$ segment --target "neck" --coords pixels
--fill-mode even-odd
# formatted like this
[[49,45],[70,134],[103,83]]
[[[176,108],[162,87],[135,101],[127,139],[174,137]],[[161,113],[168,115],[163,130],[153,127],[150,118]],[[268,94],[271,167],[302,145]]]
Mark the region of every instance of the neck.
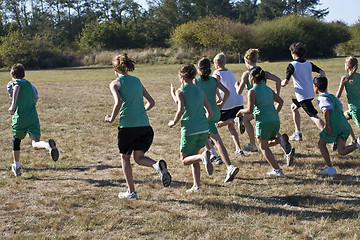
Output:
[[191,79],[185,79],[183,80],[184,84],[193,84],[193,80]]

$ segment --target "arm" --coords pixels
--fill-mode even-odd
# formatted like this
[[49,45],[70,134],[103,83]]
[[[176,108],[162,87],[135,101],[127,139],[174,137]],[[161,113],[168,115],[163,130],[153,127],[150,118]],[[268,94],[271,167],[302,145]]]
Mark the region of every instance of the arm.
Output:
[[250,89],[248,93],[248,104],[246,108],[242,109],[238,112],[236,116],[238,117],[245,114],[253,113],[253,110],[256,98],[256,91],[252,89]]
[[168,125],[170,128],[174,126],[180,119],[184,112],[184,105],[183,92],[178,89],[175,93],[175,98],[176,98],[175,102],[177,102],[178,107],[175,116],[174,120],[170,120],[168,124]]
[[326,132],[329,136],[332,136],[332,131],[329,124],[330,123],[329,120],[329,110],[325,110],[324,113],[325,126]]
[[16,109],[16,105],[19,92],[20,88],[21,87],[17,84],[15,85],[14,86],[12,100],[11,106],[10,106],[8,110],[11,115],[13,115],[15,113]]
[[248,79],[249,75],[248,71],[246,71],[242,74],[241,81],[239,84],[237,81],[236,86],[235,84],[237,94],[241,95],[245,87],[245,85]]
[[207,112],[207,117],[208,121],[213,115],[213,112],[211,108],[210,104],[207,99],[205,93],[203,94],[204,96],[204,105]]
[[143,85],[143,94],[144,98],[148,101],[147,102],[145,106],[145,110],[147,111],[154,107],[155,103],[154,99],[151,96],[147,91]]
[[281,85],[281,79],[277,76],[267,71],[266,70],[266,75],[267,79],[268,79],[272,80],[276,82],[276,92],[275,92],[276,94],[280,95]]
[[120,98],[120,95],[118,91],[120,87],[120,84],[116,79],[109,84],[109,87],[113,96],[114,100],[114,104],[111,116],[106,114],[105,121],[106,122],[110,123],[114,121],[114,120],[118,114],[122,104],[122,102]]
[[274,101],[278,103],[277,107],[276,108],[277,112],[281,112],[280,111],[282,108],[283,104],[283,100],[279,95],[274,92],[273,93],[273,97]]
[[343,76],[340,81],[339,87],[337,92],[335,96],[338,98],[340,98],[342,94],[345,84],[346,80],[346,78],[347,77]]
[[322,77],[326,77],[326,75],[324,71],[322,70],[321,69],[319,73]]
[[282,80],[281,85],[283,87],[284,87],[288,84],[291,77],[294,73],[295,70],[293,65],[290,63],[287,68],[286,71],[286,76],[284,80]]
[[177,103],[177,98],[175,93],[175,89],[173,85],[174,84],[171,84],[170,89],[171,95],[175,103]]
[[[223,106],[228,99],[230,95],[230,93],[228,89],[218,80],[217,82],[217,86],[218,88],[219,89],[224,92],[224,97],[221,101],[220,99],[222,98],[219,98],[220,102],[219,100],[218,105],[219,109],[222,109],[223,107]],[[218,94],[218,89],[217,91]]]

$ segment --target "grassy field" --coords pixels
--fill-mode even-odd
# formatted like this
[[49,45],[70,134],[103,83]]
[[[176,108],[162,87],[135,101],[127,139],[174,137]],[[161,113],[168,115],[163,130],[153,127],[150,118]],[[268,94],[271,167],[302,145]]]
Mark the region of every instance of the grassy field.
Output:
[[[325,166],[317,145],[319,131],[301,109],[303,140],[292,145],[296,148],[295,166],[287,167],[279,146],[272,147],[273,152],[285,174],[283,178],[266,178],[266,172],[271,168],[260,153],[247,153],[242,158],[234,155],[234,145],[227,130],[222,128],[220,132],[233,164],[241,168],[233,183],[224,184],[225,165],[215,165],[213,176],[208,176],[202,167],[201,178],[203,191],[199,194],[186,194],[186,189],[192,186],[191,168],[183,166],[179,160],[180,128],[168,129],[167,124],[177,109],[170,96],[170,83],[180,86],[177,75],[179,65],[142,65],[137,67],[133,75],[140,77],[144,85],[156,101],[156,106],[148,114],[155,133],[154,142],[147,155],[157,160],[165,158],[173,178],[172,186],[163,188],[156,171],[133,164],[134,179],[139,201],[117,199],[118,192],[126,187],[122,172],[117,145],[117,123],[105,124],[104,116],[111,113],[113,101],[108,85],[115,77],[111,67],[96,67],[32,71],[27,72],[26,78],[38,88],[40,98],[37,107],[41,124],[43,141],[54,137],[60,150],[60,159],[55,164],[45,151],[34,151],[28,137],[23,140],[21,147],[21,163],[24,174],[20,177],[14,177],[9,166],[12,162],[11,147],[11,118],[7,111],[10,101],[5,89],[7,83],[10,79],[9,72],[0,72],[0,83],[2,87],[0,98],[0,239],[6,239],[360,239],[360,194],[359,185],[360,171],[359,150],[342,157],[336,152],[331,152],[331,157],[338,171],[337,177],[321,177],[316,174]],[[344,58],[312,61],[325,70],[330,81],[329,92],[335,93],[340,79],[344,72]],[[289,104],[294,93],[291,82],[281,93],[285,103],[280,115],[282,132],[291,134],[294,128]],[[283,79],[288,62],[258,64]],[[226,66],[233,71],[238,79],[245,68],[244,63]],[[240,136],[241,146],[248,144],[247,133]],[[350,121],[355,133],[359,137],[360,130]],[[346,97],[343,93],[342,102],[347,109]]]

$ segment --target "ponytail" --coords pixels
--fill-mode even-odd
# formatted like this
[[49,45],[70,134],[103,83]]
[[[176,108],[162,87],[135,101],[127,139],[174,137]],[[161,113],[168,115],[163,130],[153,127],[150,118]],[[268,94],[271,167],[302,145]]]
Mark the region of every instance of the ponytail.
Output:
[[126,52],[115,57],[112,62],[115,69],[119,72],[125,72],[125,73],[129,72],[134,71],[135,67],[134,64],[135,64],[134,60],[130,59],[127,54]]

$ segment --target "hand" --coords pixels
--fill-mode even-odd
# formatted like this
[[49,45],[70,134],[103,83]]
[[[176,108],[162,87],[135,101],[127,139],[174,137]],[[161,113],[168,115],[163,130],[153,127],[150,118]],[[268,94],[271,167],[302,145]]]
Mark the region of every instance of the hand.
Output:
[[171,129],[175,124],[176,123],[172,120],[170,120],[168,124],[168,125]]
[[111,123],[113,120],[111,120],[111,116],[110,115],[106,115],[105,118],[105,122]]
[[12,115],[15,113],[15,107],[11,106],[11,108],[10,106],[8,110],[11,116]]
[[219,101],[221,102],[217,102],[217,106],[218,106],[220,110],[222,110],[224,103],[223,101]]
[[328,126],[326,126],[325,128],[326,130],[326,134],[327,132],[328,136],[332,136],[332,131],[330,127]]
[[242,110],[239,110],[236,115],[236,117],[240,117],[244,115],[241,111]]
[[288,80],[286,79],[281,81],[281,86],[284,87],[288,84]]

